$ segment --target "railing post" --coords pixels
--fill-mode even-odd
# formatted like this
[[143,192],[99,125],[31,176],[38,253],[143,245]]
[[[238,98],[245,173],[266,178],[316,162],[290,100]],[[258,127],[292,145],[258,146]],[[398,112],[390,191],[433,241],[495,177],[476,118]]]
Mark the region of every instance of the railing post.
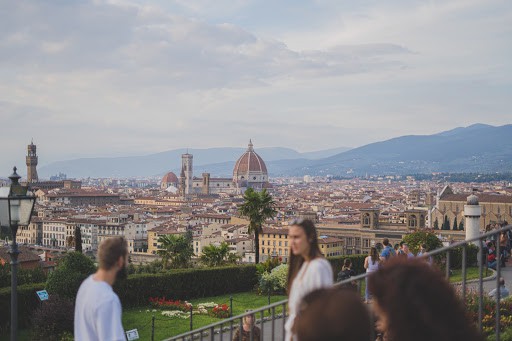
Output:
[[285,331],[286,314],[286,303],[283,303],[282,308],[282,341],[286,340],[285,339],[286,329]]
[[191,306],[190,308],[190,329],[192,332],[193,328],[193,310]]
[[152,318],[152,322],[151,337],[151,341],[154,341],[154,337],[155,325],[155,317],[153,314]]
[[230,317],[234,316],[233,315],[233,298],[234,297],[230,296]]
[[[271,303],[271,288],[269,288],[268,293],[268,305],[272,304]],[[270,314],[270,309],[268,311]]]

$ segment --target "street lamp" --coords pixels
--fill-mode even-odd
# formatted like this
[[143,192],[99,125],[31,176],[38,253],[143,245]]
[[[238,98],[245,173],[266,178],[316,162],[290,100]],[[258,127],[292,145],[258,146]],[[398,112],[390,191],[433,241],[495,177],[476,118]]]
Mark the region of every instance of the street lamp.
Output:
[[18,259],[19,251],[16,241],[16,237],[18,226],[28,226],[30,221],[34,205],[36,199],[32,192],[28,191],[28,186],[22,186],[19,182],[20,177],[16,172],[16,167],[13,167],[14,172],[9,178],[12,184],[8,187],[0,187],[0,226],[10,228],[12,239],[9,252],[11,260],[11,341],[17,341],[17,275]]

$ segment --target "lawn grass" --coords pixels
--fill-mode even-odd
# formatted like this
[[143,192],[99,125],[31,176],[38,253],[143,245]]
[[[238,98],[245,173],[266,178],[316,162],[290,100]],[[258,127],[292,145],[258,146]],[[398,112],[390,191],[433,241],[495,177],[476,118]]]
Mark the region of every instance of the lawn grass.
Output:
[[[470,268],[466,268],[466,280],[478,279],[479,277],[479,268],[477,267],[468,267]],[[450,282],[452,283],[457,282],[461,282],[462,280],[462,270],[452,270],[452,274],[450,276]],[[483,272],[483,278],[485,278],[491,275],[492,271],[488,269],[484,269]]]
[[[123,325],[126,330],[137,329],[141,340],[151,340],[152,322],[152,316],[155,316],[154,340],[161,340],[190,331],[190,319],[170,318],[160,314],[164,309],[153,311],[148,302],[148,307],[142,307],[123,310]],[[218,304],[230,304],[230,296],[233,296],[233,317],[243,313],[248,309],[255,309],[264,306],[268,304],[268,296],[262,296],[252,292],[242,293],[190,300],[190,302],[195,306],[200,303],[209,302],[214,302]],[[222,319],[211,317],[207,315],[193,315],[193,330],[197,328],[221,321]],[[271,296],[271,304],[285,299],[288,298],[283,295]],[[277,306],[275,313],[277,314],[282,312],[282,308]],[[261,314],[257,314],[258,319]],[[268,315],[267,311],[264,315]]]

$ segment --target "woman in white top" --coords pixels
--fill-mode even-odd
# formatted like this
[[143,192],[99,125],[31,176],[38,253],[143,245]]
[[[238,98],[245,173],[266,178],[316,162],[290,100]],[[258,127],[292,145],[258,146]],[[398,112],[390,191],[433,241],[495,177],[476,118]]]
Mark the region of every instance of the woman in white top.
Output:
[[[365,258],[364,265],[365,270],[366,268],[366,273],[371,273],[377,270],[378,270],[379,266],[380,258],[379,260],[379,255],[376,248],[375,247],[371,247],[369,254],[370,255]],[[366,276],[365,281],[366,285],[365,286],[365,301],[368,302],[370,295],[368,289],[368,280],[369,276]]]
[[286,336],[284,340],[288,341],[297,339],[293,330],[294,321],[302,299],[307,294],[317,289],[333,285],[333,274],[332,267],[328,261],[324,258],[319,248],[317,234],[313,221],[300,219],[292,222],[289,232],[288,238],[291,250],[290,254],[288,276],[288,288],[289,299],[288,303],[289,315],[285,325]]

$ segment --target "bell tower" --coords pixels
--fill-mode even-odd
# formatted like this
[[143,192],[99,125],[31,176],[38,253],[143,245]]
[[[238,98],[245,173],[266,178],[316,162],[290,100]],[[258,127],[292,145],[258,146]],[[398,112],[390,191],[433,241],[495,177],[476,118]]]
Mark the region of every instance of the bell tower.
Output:
[[28,147],[28,152],[26,157],[27,173],[27,182],[29,183],[38,182],[37,166],[38,162],[38,158],[36,152],[36,145],[33,144],[32,140],[31,143]]
[[193,155],[187,152],[186,154],[182,154],[182,169],[184,173],[185,179],[185,194],[192,194],[193,169]]

